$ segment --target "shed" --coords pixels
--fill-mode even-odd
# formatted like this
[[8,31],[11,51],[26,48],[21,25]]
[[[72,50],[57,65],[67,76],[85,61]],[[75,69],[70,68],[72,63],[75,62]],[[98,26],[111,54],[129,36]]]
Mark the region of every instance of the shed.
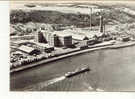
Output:
[[73,34],[72,33],[72,38],[75,40],[81,41],[84,40],[88,40],[88,36],[87,38],[85,35]]
[[40,43],[35,43],[39,48],[41,50],[49,53],[50,52],[54,50],[54,47],[48,44]]
[[30,47],[23,45],[18,48],[20,51],[21,51],[30,55],[32,55],[36,54],[36,55],[40,53],[40,51],[31,47]]

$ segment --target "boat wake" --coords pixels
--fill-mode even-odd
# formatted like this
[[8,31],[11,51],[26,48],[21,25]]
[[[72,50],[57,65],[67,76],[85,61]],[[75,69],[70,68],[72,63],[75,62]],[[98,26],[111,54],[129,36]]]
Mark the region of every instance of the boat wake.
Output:
[[28,87],[23,89],[23,91],[39,91],[44,88],[50,85],[63,80],[67,77],[63,76],[60,76],[62,77],[58,77],[44,82],[39,83],[35,85],[28,86]]

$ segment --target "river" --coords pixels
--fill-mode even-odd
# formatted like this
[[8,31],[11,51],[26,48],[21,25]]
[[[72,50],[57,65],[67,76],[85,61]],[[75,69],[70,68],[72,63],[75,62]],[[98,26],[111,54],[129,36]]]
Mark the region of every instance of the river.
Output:
[[[131,46],[133,47],[129,47],[118,49],[111,49],[101,50],[90,52],[59,60],[51,63],[45,64],[43,64],[40,66],[29,69],[19,72],[10,75],[10,90],[15,91],[25,90],[40,91],[135,91],[135,46]],[[73,77],[69,78],[64,78],[63,75],[69,71],[73,71],[78,68],[84,66],[88,66],[92,70],[91,71],[83,73]]]

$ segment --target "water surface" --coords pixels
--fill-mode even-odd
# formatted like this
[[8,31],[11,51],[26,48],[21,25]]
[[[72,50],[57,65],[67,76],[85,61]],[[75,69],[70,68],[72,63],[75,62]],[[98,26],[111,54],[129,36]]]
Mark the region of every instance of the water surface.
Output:
[[[54,62],[46,64],[42,64],[41,66],[36,67],[23,71],[16,73],[11,75],[10,82],[11,90],[21,90],[26,88],[30,88],[35,91],[37,90],[46,91],[95,91],[99,89],[106,91],[135,91],[135,46],[131,46],[133,47],[128,47],[119,49],[107,50],[100,50],[92,52],[85,53],[83,54],[70,57]],[[86,65],[87,67],[88,65],[91,70],[90,72],[86,72],[68,79],[63,79],[56,81],[53,83],[46,86],[46,82],[49,80],[55,79],[60,77],[63,76],[66,72],[73,71],[77,68],[85,66]]]

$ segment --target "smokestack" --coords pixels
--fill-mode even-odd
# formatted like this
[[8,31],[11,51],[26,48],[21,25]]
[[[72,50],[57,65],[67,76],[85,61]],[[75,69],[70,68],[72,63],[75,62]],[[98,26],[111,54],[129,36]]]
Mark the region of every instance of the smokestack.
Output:
[[103,27],[104,29],[103,24],[103,18],[104,17],[100,16],[100,21],[99,30],[102,34],[103,32]]
[[90,8],[90,30],[92,30],[92,8]]
[[105,35],[105,24],[104,22],[103,32]]

